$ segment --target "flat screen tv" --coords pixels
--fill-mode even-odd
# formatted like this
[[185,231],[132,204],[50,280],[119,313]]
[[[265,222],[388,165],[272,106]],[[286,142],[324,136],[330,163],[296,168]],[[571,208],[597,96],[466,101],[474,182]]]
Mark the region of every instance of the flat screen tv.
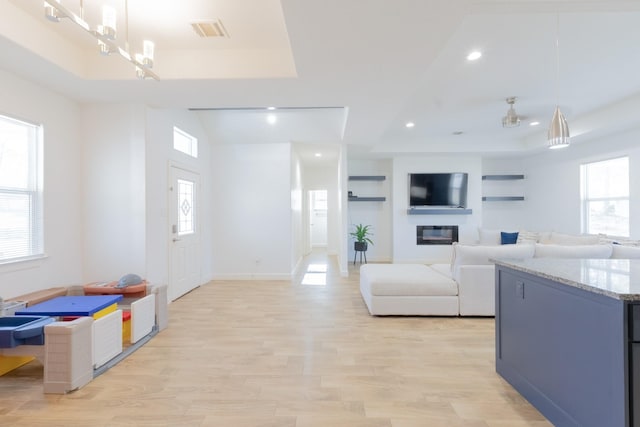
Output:
[[466,208],[467,200],[467,193],[468,173],[411,173],[409,176],[409,201],[410,207],[439,207]]

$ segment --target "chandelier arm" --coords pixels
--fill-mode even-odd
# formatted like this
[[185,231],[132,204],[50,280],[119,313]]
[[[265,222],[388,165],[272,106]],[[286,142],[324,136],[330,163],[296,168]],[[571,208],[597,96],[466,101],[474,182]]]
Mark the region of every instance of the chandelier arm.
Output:
[[[59,13],[61,17],[69,18],[72,22],[80,27],[95,38],[108,46],[110,51],[118,53],[123,58],[135,66],[137,71],[138,67],[144,71],[143,77],[150,77],[156,80],[160,80],[159,76],[153,72],[129,53],[128,50],[123,49],[112,40],[99,32],[91,29],[88,23],[81,17],[68,8],[54,0],[44,0],[44,3],[50,7],[56,9]],[[82,8],[81,13],[84,13]]]

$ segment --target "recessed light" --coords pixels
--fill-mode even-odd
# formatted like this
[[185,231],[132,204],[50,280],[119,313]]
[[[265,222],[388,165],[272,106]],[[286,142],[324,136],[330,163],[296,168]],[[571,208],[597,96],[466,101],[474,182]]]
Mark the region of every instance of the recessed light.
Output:
[[452,134],[457,136],[460,135],[461,135],[465,132],[461,131],[456,131],[452,132]]
[[274,110],[277,108],[273,106],[269,106],[268,108],[267,106],[267,110]]
[[413,122],[407,122],[405,125],[405,127],[409,128],[413,128],[415,125],[415,123]]
[[269,114],[266,119],[269,124],[273,125],[277,122],[277,118],[275,114]]
[[322,157],[322,153],[315,153],[314,156],[317,157]]
[[482,55],[483,54],[479,51],[471,51],[467,56],[467,60],[472,61],[478,60]]
[[533,121],[528,125],[533,126],[537,126],[541,123],[538,121]]

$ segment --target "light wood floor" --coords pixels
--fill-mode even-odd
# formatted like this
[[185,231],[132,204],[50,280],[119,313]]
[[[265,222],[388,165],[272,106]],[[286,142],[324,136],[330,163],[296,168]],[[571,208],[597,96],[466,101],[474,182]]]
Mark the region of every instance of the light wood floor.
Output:
[[[494,372],[494,320],[483,318],[370,317],[358,291],[358,266],[353,267],[349,279],[339,277],[334,261],[329,262],[325,285],[301,285],[302,276],[290,281],[215,281],[196,290],[170,305],[170,326],[127,359],[81,389],[64,396],[42,394],[42,367],[36,361],[0,378],[0,426],[231,426],[295,426],[492,427],[551,426],[540,414]],[[327,256],[314,253],[307,263],[327,264]],[[310,273],[312,281],[321,279],[321,273]]]

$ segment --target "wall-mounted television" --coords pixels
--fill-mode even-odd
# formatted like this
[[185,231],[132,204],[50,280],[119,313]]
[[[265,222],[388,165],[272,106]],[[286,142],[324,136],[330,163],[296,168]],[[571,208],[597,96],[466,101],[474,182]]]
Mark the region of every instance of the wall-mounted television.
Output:
[[467,195],[468,173],[409,173],[409,203],[410,207],[441,207],[466,208],[467,202]]

